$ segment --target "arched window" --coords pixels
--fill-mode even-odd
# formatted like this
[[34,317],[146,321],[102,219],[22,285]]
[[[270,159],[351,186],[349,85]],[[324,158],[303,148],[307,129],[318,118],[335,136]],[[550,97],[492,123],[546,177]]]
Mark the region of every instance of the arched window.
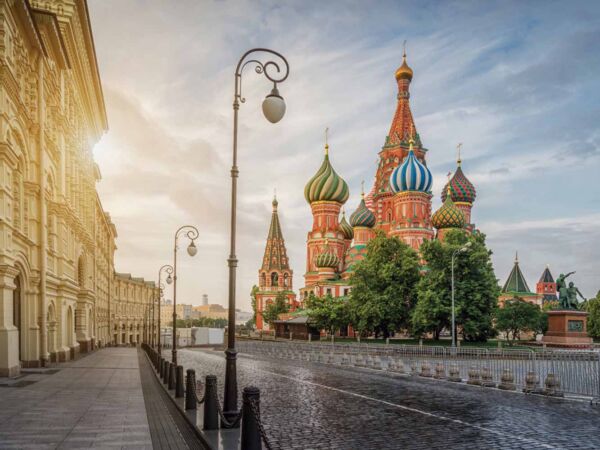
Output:
[[273,272],[271,275],[271,286],[278,286],[278,276],[277,272]]
[[260,277],[260,283],[261,287],[265,287],[266,285],[266,274],[263,272]]
[[85,260],[84,255],[81,255],[78,260],[77,267],[77,282],[80,288],[84,288],[85,286]]
[[287,273],[285,273],[284,276],[284,287],[288,287],[289,279],[289,277]]

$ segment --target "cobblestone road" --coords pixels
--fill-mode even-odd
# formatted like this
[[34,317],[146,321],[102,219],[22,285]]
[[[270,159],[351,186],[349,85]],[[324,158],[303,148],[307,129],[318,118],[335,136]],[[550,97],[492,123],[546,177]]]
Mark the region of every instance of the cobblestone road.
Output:
[[[341,368],[306,362],[272,359],[260,356],[239,354],[238,363],[238,379],[240,390],[249,384],[261,388],[261,411],[273,448],[290,449],[516,449],[600,449],[600,407],[578,402],[508,392],[398,375],[393,376],[366,369]],[[187,368],[195,368],[200,380],[207,374],[217,374],[221,396],[224,373],[224,353],[183,349],[179,353],[180,364]]]

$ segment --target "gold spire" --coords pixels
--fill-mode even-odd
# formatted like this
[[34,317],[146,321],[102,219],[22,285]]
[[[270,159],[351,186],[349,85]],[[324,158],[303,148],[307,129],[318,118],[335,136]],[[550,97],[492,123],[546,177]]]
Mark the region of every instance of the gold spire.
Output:
[[364,199],[364,183],[365,183],[363,179],[361,182],[361,199]]
[[403,51],[403,61],[401,66],[397,70],[395,74],[396,80],[405,79],[412,80],[413,75],[413,71],[408,65],[406,61],[406,39],[403,45],[404,46]]
[[461,149],[463,144],[462,143],[458,143],[457,146],[457,165],[460,166],[461,166]]
[[325,133],[325,155],[327,156],[329,151],[328,140],[328,132],[329,128],[327,127],[326,126]]
[[409,151],[412,151],[415,142],[414,139],[414,124],[412,124],[410,129],[409,144]]

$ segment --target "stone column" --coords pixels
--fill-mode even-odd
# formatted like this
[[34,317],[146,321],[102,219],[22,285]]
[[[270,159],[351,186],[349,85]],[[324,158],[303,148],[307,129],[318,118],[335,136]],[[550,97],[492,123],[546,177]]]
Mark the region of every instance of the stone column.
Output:
[[0,376],[15,376],[20,373],[19,350],[19,330],[13,325],[13,293],[15,288],[14,281],[17,271],[11,267],[4,267],[0,272]]

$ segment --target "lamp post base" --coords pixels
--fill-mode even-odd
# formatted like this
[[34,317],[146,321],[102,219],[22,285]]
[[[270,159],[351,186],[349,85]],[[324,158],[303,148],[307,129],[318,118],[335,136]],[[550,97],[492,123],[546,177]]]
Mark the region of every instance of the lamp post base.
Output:
[[[229,348],[225,350],[226,360],[226,367],[224,391],[224,397],[223,414],[228,421],[233,421],[239,415],[238,406],[238,400],[237,377],[236,369],[237,351],[233,348]],[[239,427],[239,421],[237,426]]]
[[174,349],[172,351],[172,360],[173,364],[177,365],[177,351],[178,350]]

